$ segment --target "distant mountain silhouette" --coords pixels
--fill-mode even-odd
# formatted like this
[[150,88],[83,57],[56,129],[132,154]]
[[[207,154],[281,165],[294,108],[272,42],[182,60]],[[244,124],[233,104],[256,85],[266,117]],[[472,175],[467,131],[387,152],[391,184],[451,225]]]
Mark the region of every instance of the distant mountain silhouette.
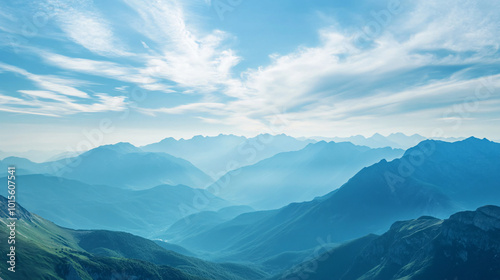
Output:
[[[414,134],[409,136],[399,132],[397,133],[393,133],[387,136],[384,136],[378,133],[376,133],[369,137],[365,137],[361,135],[352,136],[348,137],[311,137],[311,138],[319,141],[324,140],[324,141],[345,142],[350,142],[357,145],[367,146],[372,148],[376,148],[389,147],[401,149],[407,149],[416,145],[422,141],[427,140],[427,138],[418,134]],[[440,140],[449,142],[453,142],[462,140],[465,138],[455,138],[451,137],[449,138],[433,138],[433,140]]]
[[0,167],[13,164],[30,174],[48,174],[81,181],[90,184],[101,184],[130,189],[145,189],[164,184],[176,185],[181,184],[193,187],[204,187],[213,181],[210,177],[187,161],[164,153],[156,153],[146,152],[128,143],[120,143],[113,145],[107,145],[98,147],[75,157],[44,163],[35,163],[19,158],[7,158],[0,162]]
[[379,237],[372,235],[350,242],[329,251],[313,259],[295,267],[276,279],[298,279],[299,275],[307,279],[316,280],[330,279],[347,280],[355,279],[378,280],[404,279],[413,280],[472,279],[500,279],[500,206],[485,206],[473,211],[459,212],[444,220],[428,217],[424,217],[414,220],[393,223],[389,231]]
[[22,152],[2,151],[0,149],[0,160],[1,160],[8,157],[17,157],[29,159],[31,161],[39,163],[59,159],[65,154],[70,154],[61,150],[52,150],[48,151],[36,150],[31,150]]
[[315,197],[324,195],[339,187],[364,167],[369,166],[383,159],[391,160],[402,156],[405,151],[388,148],[371,149],[364,146],[357,146],[347,142],[339,143],[321,141],[310,145],[299,151],[281,153],[250,166],[243,167],[230,172],[214,183],[212,189],[220,189],[218,195],[237,204],[250,205],[257,209],[276,209],[293,202],[299,202],[311,200]]
[[272,156],[281,152],[294,151],[304,148],[308,143],[315,142],[314,140],[306,140],[302,141],[283,134],[279,135],[262,134],[252,138],[247,138],[242,136],[228,135],[221,135],[212,137],[196,136],[191,139],[183,139],[177,140],[173,138],[167,138],[159,142],[141,147],[144,151],[157,152],[165,152],[174,156],[186,159],[211,176],[216,179],[228,172],[237,168],[253,164],[261,160]]

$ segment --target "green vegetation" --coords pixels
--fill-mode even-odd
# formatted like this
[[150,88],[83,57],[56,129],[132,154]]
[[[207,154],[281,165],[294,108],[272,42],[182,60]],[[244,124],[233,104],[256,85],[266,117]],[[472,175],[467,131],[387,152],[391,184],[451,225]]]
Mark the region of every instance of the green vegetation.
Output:
[[[262,279],[267,277],[264,273],[240,265],[211,263],[194,258],[181,255],[164,249],[152,241],[126,233],[106,231],[79,231],[62,228],[36,215],[30,213],[18,205],[18,220],[16,224],[16,273],[7,271],[7,266],[2,266],[1,274],[4,280],[13,279],[125,279],[223,279],[231,280],[248,279]],[[0,240],[7,240],[8,233],[7,222],[7,216],[5,212],[0,212],[0,220],[3,224],[0,228]],[[6,209],[6,199],[0,195],[0,209]]]

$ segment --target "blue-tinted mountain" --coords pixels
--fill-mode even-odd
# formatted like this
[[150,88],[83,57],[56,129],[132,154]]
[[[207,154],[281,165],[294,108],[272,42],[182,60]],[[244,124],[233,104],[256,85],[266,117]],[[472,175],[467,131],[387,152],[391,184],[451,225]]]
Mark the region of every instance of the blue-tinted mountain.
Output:
[[249,205],[257,209],[273,209],[280,208],[294,202],[308,201],[318,196],[324,195],[339,187],[360,170],[383,159],[392,160],[403,155],[404,151],[387,148],[371,149],[364,146],[357,146],[347,142],[338,143],[321,141],[310,145],[299,151],[281,153],[250,166],[243,167],[230,172],[214,183],[209,189],[219,189],[218,195],[225,199],[241,205]]
[[18,152],[4,151],[0,151],[0,160],[1,160],[8,157],[17,157],[29,159],[31,161],[39,163],[49,161],[51,161],[57,158],[66,154],[63,150],[53,150],[49,151],[35,150],[28,150],[30,151]]
[[202,188],[213,182],[211,178],[186,160],[163,153],[146,152],[128,143],[119,143],[114,145],[106,145],[95,148],[78,156],[40,164],[17,158],[8,158],[1,161],[0,166],[15,164],[20,170],[21,174],[48,174],[76,180],[90,184],[101,184],[130,189],[145,189],[164,184],[175,185],[180,184],[198,188]]
[[137,189],[145,189],[162,184],[167,184],[174,185],[181,184],[193,187],[205,187],[211,180],[207,175],[187,161],[183,159],[175,157],[165,153],[155,153],[145,152],[127,143],[123,143],[118,145],[112,145],[102,146],[85,153],[79,156],[73,161],[76,167],[65,168],[60,171],[64,177],[81,181],[92,184],[102,184],[126,188]]
[[500,279],[500,212],[500,206],[485,206],[473,211],[459,212],[445,220],[429,217],[424,217],[414,220],[393,223],[389,231],[378,237],[372,235],[350,242],[320,255],[313,259],[295,267],[275,279],[302,279],[297,277],[306,277],[312,280],[334,279],[343,280],[357,279],[374,280],[390,280],[395,279],[423,280],[462,279]]
[[173,138],[167,138],[159,142],[142,147],[143,151],[156,152],[164,152],[187,160],[211,176],[216,179],[228,172],[237,168],[253,164],[261,160],[282,152],[299,150],[305,147],[308,143],[315,142],[314,140],[306,140],[302,141],[283,134],[279,135],[262,134],[252,138],[232,135],[222,135],[212,137],[196,136],[188,140],[183,139],[177,140]]
[[428,140],[407,151],[403,157],[389,162],[385,160],[363,169],[337,190],[323,197],[305,203],[294,203],[277,210],[247,213],[185,239],[180,236],[173,240],[190,250],[213,252],[217,255],[233,259],[260,261],[274,255],[289,251],[299,251],[313,248],[318,245],[318,238],[334,243],[342,242],[371,233],[380,233],[389,228],[393,221],[410,219],[424,215],[444,217],[461,210],[474,209],[482,205],[500,205],[500,144],[483,139],[470,138],[459,142],[449,143],[440,141]]
[[[399,132],[397,133],[393,133],[386,136],[376,133],[370,137],[366,137],[359,135],[348,137],[311,137],[314,139],[319,141],[323,140],[325,141],[346,142],[350,142],[354,144],[359,145],[367,146],[372,148],[376,148],[389,147],[401,149],[407,149],[412,147],[416,145],[422,141],[427,140],[427,138],[418,134],[408,135]],[[453,142],[462,140],[465,138],[445,137],[431,138],[435,140],[440,140],[448,142]]]
[[[3,279],[93,279],[149,279],[162,280],[215,279],[228,280],[261,279],[268,278],[266,274],[256,269],[241,265],[229,263],[213,263],[186,256],[164,249],[152,241],[128,233],[98,230],[80,231],[62,228],[36,215],[29,212],[21,206],[17,204],[16,241],[17,272],[7,272],[7,265],[3,265],[0,272]],[[7,223],[7,199],[0,195],[0,219],[3,223]],[[0,230],[0,238],[6,240],[10,230],[4,225]]]
[[[64,227],[83,229],[103,229],[125,231],[144,236],[150,236],[169,227],[183,217],[202,211],[216,211],[222,208],[230,206],[231,204],[202,189],[195,189],[181,185],[162,185],[145,190],[129,190],[101,185],[90,185],[78,181],[43,175],[22,175],[17,177],[17,183],[18,201],[31,211]],[[2,188],[0,194],[6,195],[7,188]]]
[[402,133],[394,133],[387,136],[384,136],[378,133],[376,133],[369,137],[365,137],[361,135],[357,135],[348,137],[313,137],[313,139],[320,140],[340,142],[350,142],[357,145],[367,146],[373,148],[377,148],[390,147],[400,149],[407,149],[416,145],[420,142],[427,139],[420,135],[416,134],[409,136]]
[[7,168],[10,166],[15,166],[18,174],[37,174],[46,173],[47,169],[41,164],[33,162],[25,158],[11,156],[4,159],[0,161],[0,167],[1,171],[0,173],[3,177],[7,175]]

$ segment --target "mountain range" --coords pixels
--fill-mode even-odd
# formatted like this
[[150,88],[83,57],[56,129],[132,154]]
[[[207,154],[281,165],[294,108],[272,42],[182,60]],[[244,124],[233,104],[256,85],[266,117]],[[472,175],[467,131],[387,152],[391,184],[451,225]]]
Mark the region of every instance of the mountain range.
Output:
[[[414,146],[427,138],[418,134],[408,135],[399,132],[384,136],[378,133],[368,137],[358,135],[347,137],[322,137],[318,136],[293,138],[282,134],[278,135],[263,134],[249,138],[243,136],[227,135],[221,134],[217,136],[195,136],[190,139],[182,139],[166,138],[159,142],[146,145],[142,147],[145,151],[154,152],[164,152],[189,160],[207,173],[213,173],[217,177],[220,172],[226,172],[236,168],[251,164],[280,152],[299,150],[308,144],[321,141],[350,142],[356,145],[378,148],[390,147],[398,149],[407,149]],[[22,152],[0,151],[0,160],[9,157],[16,157],[25,158],[38,163],[62,159],[86,152],[82,151],[77,152],[73,151],[55,150],[51,151],[39,150],[31,150]],[[451,142],[463,140],[465,138],[449,137],[439,137],[432,139]],[[241,165],[233,166],[231,158]],[[230,155],[236,152],[243,155]],[[215,160],[215,167],[211,166]]]
[[243,166],[251,165],[261,160],[283,152],[300,150],[308,144],[316,141],[308,139],[302,140],[298,140],[294,138],[283,134],[277,135],[261,134],[251,138],[247,138],[242,136],[228,135],[221,135],[212,137],[196,136],[188,140],[183,139],[177,140],[173,138],[167,138],[157,143],[151,144],[141,147],[144,151],[155,152],[164,152],[185,159],[189,161],[209,175],[216,179],[228,172]]
[[[384,160],[360,171],[340,188],[324,196],[308,202],[294,203],[277,210],[253,212],[243,214],[229,221],[205,228],[187,236],[177,236],[170,240],[193,251],[212,252],[214,256],[223,259],[244,260],[264,263],[284,252],[296,252],[314,248],[318,243],[318,239],[326,240],[332,244],[342,242],[371,233],[381,233],[390,227],[393,221],[408,219],[424,215],[434,215],[438,217],[445,217],[457,211],[471,209],[487,204],[500,205],[500,144],[483,139],[470,138],[453,143],[431,140],[426,140],[406,152],[402,158],[388,162]],[[283,260],[280,265],[287,262]]]
[[202,188],[213,182],[210,177],[186,160],[163,153],[146,152],[128,143],[117,143],[119,144],[101,146],[77,156],[44,163],[35,163],[26,159],[10,157],[0,161],[0,166],[4,169],[9,165],[17,165],[20,172],[31,174],[47,174],[79,181],[90,184],[101,184],[128,189],[148,189],[163,184],[175,185],[181,184],[193,187]]
[[[390,147],[400,149],[407,149],[412,147],[416,145],[422,141],[429,139],[418,134],[408,135],[399,132],[397,133],[393,133],[386,136],[376,133],[370,137],[366,137],[361,135],[357,135],[348,137],[312,137],[310,138],[319,141],[349,142],[358,145],[367,146],[373,148],[377,148]],[[439,140],[449,142],[453,142],[462,140],[465,138],[449,137],[435,137],[431,140]]]
[[[34,255],[42,255],[41,271],[47,269],[56,278],[97,275],[102,278],[117,277],[134,277],[152,279],[263,279],[272,274],[285,279],[307,275],[322,280],[328,272],[336,279],[422,279],[437,267],[434,263],[449,266],[457,259],[435,258],[444,248],[417,244],[427,250],[424,258],[402,256],[396,264],[390,253],[415,250],[406,236],[417,236],[422,232],[434,241],[450,229],[440,226],[451,222],[439,220],[459,211],[471,210],[485,205],[500,205],[500,144],[472,137],[458,142],[426,140],[405,151],[389,148],[372,148],[346,143],[324,142],[306,143],[297,150],[279,152],[278,148],[269,149],[269,156],[253,164],[233,169],[216,181],[187,160],[161,152],[146,151],[127,143],[102,146],[75,157],[44,163],[35,163],[23,158],[8,158],[0,161],[0,169],[12,164],[17,166],[19,174],[17,181],[18,201],[30,211],[68,228],[84,229],[77,231],[62,229],[31,213],[23,212],[25,220],[35,224],[21,224],[21,238],[34,236],[56,249],[27,240]],[[497,213],[491,206],[458,217],[471,216],[481,218],[478,227],[488,224],[495,229],[496,219],[483,219],[486,213]],[[318,247],[338,257],[336,263],[328,266],[319,265]],[[420,218],[401,228],[393,221]],[[212,268],[214,262],[236,262],[244,265],[229,264]],[[477,232],[467,238],[468,227],[460,231],[471,243]],[[195,256],[212,261],[208,264],[196,263]],[[462,261],[469,268],[479,259],[471,257],[472,262]],[[153,243],[128,233],[156,239]],[[317,275],[309,270],[315,262],[318,266]],[[189,258],[190,267],[170,254],[182,259]],[[496,259],[486,251],[480,251],[490,259]],[[441,241],[454,240],[455,234]],[[59,240],[69,249],[60,248]],[[252,145],[253,155],[259,149]],[[453,274],[438,274],[447,278]],[[474,253],[464,249],[467,256]],[[229,158],[236,159],[234,152]]]

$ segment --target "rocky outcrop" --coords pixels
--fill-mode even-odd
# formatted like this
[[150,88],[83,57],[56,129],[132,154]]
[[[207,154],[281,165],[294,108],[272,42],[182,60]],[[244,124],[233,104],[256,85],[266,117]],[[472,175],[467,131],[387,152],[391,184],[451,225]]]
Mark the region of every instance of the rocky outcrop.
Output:
[[[314,271],[298,271],[296,275],[308,275],[308,279],[331,279],[330,275],[338,275],[333,279],[348,280],[354,279],[373,280],[403,279],[408,280],[477,279],[500,280],[500,207],[494,206],[483,206],[474,211],[466,211],[457,213],[445,220],[428,217],[394,223],[386,233],[374,239],[363,248],[350,249],[350,254],[357,254],[350,266],[336,267],[334,272],[327,267],[329,260],[318,261],[318,268]],[[325,255],[330,256],[335,255],[335,249]],[[280,279],[297,279],[286,275]],[[346,244],[342,250],[349,251]],[[301,267],[308,267],[305,263]]]

